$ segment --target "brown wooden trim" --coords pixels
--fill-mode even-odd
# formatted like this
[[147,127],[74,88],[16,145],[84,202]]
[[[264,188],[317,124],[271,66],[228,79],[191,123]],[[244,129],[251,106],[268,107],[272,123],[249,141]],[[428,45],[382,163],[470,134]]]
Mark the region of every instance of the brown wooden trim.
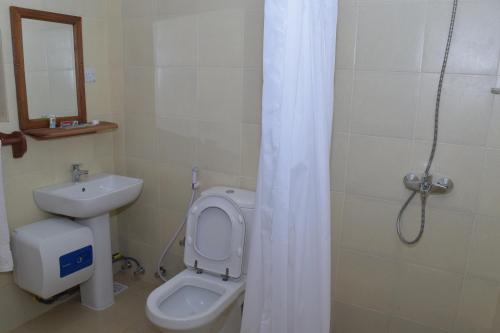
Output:
[[47,140],[60,138],[65,137],[81,135],[94,133],[102,131],[115,129],[119,127],[116,123],[101,121],[98,125],[88,126],[90,127],[74,128],[50,128],[28,129],[23,132],[33,137],[38,140]]
[[48,119],[29,119],[25,72],[22,27],[22,18],[74,25],[73,26],[73,32],[75,63],[75,73],[77,92],[77,96],[78,116],[58,117],[57,124],[59,125],[61,121],[72,120],[76,120],[82,123],[87,122],[86,113],[85,90],[83,53],[82,26],[82,21],[81,17],[17,7],[11,6],[10,11],[14,65],[19,121],[19,125],[21,130],[35,129],[40,128],[49,128],[49,123]]

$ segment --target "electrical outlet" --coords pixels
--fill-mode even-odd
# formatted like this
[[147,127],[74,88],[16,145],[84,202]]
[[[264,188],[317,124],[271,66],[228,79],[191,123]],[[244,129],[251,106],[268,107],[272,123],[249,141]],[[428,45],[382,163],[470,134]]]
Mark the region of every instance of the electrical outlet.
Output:
[[96,83],[96,73],[95,69],[91,68],[86,68],[85,71],[85,82],[88,83]]

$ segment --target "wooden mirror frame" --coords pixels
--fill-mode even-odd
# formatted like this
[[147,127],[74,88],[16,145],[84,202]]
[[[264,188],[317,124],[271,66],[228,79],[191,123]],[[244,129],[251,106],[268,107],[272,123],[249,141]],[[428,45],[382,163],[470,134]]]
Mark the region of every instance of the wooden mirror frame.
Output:
[[74,54],[75,60],[75,72],[78,116],[57,117],[57,123],[59,126],[61,121],[78,121],[80,124],[86,122],[85,82],[84,77],[83,51],[82,34],[82,21],[81,17],[23,8],[12,6],[10,10],[14,65],[19,123],[20,130],[25,130],[43,128],[49,128],[49,120],[41,118],[39,119],[30,119],[29,115],[27,94],[25,72],[23,43],[22,24],[22,19],[29,19],[52,22],[56,23],[69,24],[73,26]]

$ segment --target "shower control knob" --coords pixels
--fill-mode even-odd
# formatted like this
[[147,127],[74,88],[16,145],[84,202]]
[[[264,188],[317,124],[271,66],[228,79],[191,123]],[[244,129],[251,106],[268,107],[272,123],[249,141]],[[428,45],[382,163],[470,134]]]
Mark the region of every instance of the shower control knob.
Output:
[[403,182],[406,188],[412,191],[419,191],[421,186],[421,181],[418,176],[414,173],[409,173],[403,178]]
[[432,192],[437,193],[446,193],[452,190],[453,186],[453,181],[446,177],[442,177],[444,178],[439,178],[436,182],[432,184]]

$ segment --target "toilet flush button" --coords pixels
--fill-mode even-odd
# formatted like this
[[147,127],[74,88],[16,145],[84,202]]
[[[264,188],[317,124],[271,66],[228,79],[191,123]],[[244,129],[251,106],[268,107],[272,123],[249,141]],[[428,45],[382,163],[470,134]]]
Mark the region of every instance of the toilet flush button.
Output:
[[187,240],[187,244],[190,245],[191,245],[193,241],[192,238],[193,237],[188,237]]

